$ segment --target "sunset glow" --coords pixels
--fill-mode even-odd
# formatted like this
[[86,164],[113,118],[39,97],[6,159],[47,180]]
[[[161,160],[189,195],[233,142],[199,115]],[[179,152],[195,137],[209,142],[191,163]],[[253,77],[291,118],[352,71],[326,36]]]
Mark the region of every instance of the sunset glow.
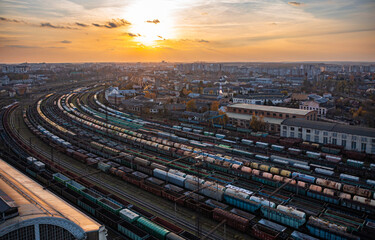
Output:
[[375,2],[370,0],[337,0],[325,1],[321,0],[294,2],[279,0],[266,1],[260,0],[243,1],[239,0],[137,0],[83,1],[79,0],[53,1],[42,0],[38,1],[22,0],[16,2],[0,0],[0,62],[23,62],[27,61],[48,62],[74,61],[78,62],[89,61],[273,61],[371,61],[375,60]]
[[152,46],[156,44],[156,41],[160,41],[167,38],[171,38],[175,37],[174,30],[173,7],[172,8],[173,3],[166,1],[155,1],[141,0],[130,4],[125,13],[123,18],[127,18],[131,23],[129,30],[131,33],[135,35],[135,41],[146,46]]

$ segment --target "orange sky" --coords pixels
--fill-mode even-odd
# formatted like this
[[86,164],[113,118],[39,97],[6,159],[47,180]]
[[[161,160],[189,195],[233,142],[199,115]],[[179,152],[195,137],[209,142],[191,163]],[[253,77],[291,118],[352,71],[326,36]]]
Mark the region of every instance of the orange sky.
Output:
[[63,0],[59,1],[45,0],[20,0],[16,1],[0,0],[0,62],[6,63],[15,62],[77,62],[144,61],[322,61],[375,61],[375,2],[371,0],[324,0],[294,2],[278,0],[227,0],[223,1],[207,0],[137,0],[131,1],[121,0],[90,0]]

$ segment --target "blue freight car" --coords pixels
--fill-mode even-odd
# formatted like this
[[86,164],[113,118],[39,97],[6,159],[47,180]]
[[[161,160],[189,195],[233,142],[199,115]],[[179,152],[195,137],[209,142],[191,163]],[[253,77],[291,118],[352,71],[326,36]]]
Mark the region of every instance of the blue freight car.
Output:
[[309,190],[308,192],[307,190],[307,196],[316,199],[321,200],[326,202],[335,204],[339,204],[340,200],[340,198],[336,196],[333,196],[319,192]]
[[316,178],[312,176],[304,174],[299,173],[297,172],[293,172],[292,175],[292,177],[297,179],[298,180],[299,180],[311,183],[315,183]]
[[231,205],[244,210],[248,211],[253,212],[253,213],[259,209],[260,209],[261,205],[260,203],[247,199],[241,198],[231,194],[225,193],[223,197],[224,197],[225,202],[226,202]]
[[[261,211],[264,217],[275,221],[283,224],[297,229],[301,227],[306,221],[306,215],[304,212],[293,209],[291,209],[287,207],[279,205],[277,209],[268,207],[269,206],[263,206],[261,207]],[[284,207],[279,209],[279,206]]]
[[292,235],[291,233],[291,238],[294,240],[319,240],[316,238],[303,233],[297,231],[293,231]]
[[360,240],[360,237],[347,233],[345,227],[337,225],[333,223],[328,222],[322,219],[314,217],[311,216],[308,221],[306,226],[311,234],[320,238],[320,239],[335,240]]

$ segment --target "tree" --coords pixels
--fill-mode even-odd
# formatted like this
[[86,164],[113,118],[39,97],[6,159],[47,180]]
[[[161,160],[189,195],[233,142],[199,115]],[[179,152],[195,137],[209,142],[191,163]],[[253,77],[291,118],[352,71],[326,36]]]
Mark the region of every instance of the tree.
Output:
[[184,95],[186,96],[191,93],[193,92],[184,88],[183,90],[182,90]]
[[213,101],[215,102],[212,102],[211,107],[211,111],[218,111],[219,109],[219,105],[221,104],[217,101]]
[[133,83],[129,83],[125,85],[124,89],[130,90],[128,89],[133,89]]
[[267,105],[272,106],[274,105],[272,101],[272,100],[269,99]]
[[197,107],[196,106],[196,102],[193,98],[192,100],[189,100],[186,105],[186,109],[189,111],[196,111]]
[[259,131],[264,129],[265,125],[264,121],[263,116],[261,116],[258,118],[254,113],[250,122],[250,127],[255,131]]
[[203,87],[199,87],[199,93],[202,94],[203,94]]
[[200,81],[198,85],[201,89],[201,86],[203,89],[204,83],[203,85],[203,81]]
[[285,90],[280,92],[285,96],[289,95],[288,94],[288,91]]
[[223,124],[225,125],[229,120],[229,118],[226,113],[220,110],[219,111],[219,115],[224,115],[223,118]]
[[357,118],[361,116],[363,116],[367,114],[367,112],[363,110],[362,105],[358,110],[353,112],[353,118]]
[[146,91],[145,93],[145,97],[148,98],[155,99],[156,98],[156,94],[154,93],[153,93]]

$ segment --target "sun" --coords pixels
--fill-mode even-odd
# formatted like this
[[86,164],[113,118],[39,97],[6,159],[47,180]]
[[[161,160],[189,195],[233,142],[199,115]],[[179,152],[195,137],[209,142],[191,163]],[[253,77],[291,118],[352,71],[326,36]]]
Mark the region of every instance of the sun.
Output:
[[135,35],[134,40],[142,45],[149,46],[155,46],[158,41],[165,39],[174,37],[174,32],[173,1],[161,0],[138,0],[132,4],[127,7],[124,17],[126,19],[131,23],[129,31]]

